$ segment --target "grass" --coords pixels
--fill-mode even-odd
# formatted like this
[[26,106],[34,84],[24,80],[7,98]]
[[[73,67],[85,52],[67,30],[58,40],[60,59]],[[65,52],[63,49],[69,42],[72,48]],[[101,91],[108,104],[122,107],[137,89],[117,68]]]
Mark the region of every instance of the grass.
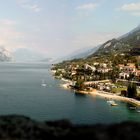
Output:
[[137,97],[140,98],[140,89],[138,89],[137,92]]
[[122,90],[127,90],[127,87],[120,87],[116,88],[112,88],[111,92],[114,93],[121,93]]

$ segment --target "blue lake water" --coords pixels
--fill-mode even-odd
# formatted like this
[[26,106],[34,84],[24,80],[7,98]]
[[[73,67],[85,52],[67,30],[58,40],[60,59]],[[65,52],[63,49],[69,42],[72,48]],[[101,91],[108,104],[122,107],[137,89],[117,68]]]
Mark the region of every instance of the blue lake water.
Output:
[[[98,97],[94,97],[90,95],[84,96],[77,95],[72,92],[73,91],[61,89],[60,85],[62,81],[54,79],[51,74],[50,67],[48,64],[42,63],[1,63],[0,66],[0,115],[15,114],[25,115],[37,120],[41,121],[48,120],[69,119],[74,123],[80,124],[107,123],[111,123],[131,120],[136,121],[140,121],[140,113],[130,109],[128,104],[121,102],[117,101],[118,106],[113,107],[107,104],[107,102],[103,99]],[[41,86],[42,79],[46,82],[47,86],[45,87]]]

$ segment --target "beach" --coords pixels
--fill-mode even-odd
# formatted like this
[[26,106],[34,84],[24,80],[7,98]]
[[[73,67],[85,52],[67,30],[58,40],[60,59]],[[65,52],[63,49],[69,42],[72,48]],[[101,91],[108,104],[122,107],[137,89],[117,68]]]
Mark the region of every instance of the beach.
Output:
[[[99,90],[94,89],[89,91],[79,90],[75,90],[75,92],[83,94],[88,94],[92,96],[100,96],[102,98],[109,100],[117,100],[130,103],[131,104],[135,106],[140,106],[140,101],[139,101],[135,99],[122,96],[116,95],[116,94],[103,91],[99,91]],[[72,82],[73,81],[62,80],[66,82],[67,83],[65,83],[60,86],[66,89],[70,89],[70,85]]]
[[87,93],[93,96],[99,96],[104,98],[107,99],[119,100],[120,101],[127,102],[136,106],[140,106],[140,101],[139,101],[135,99],[121,96],[113,94],[114,93],[109,93],[102,91],[98,91],[94,92],[96,91],[92,91]]

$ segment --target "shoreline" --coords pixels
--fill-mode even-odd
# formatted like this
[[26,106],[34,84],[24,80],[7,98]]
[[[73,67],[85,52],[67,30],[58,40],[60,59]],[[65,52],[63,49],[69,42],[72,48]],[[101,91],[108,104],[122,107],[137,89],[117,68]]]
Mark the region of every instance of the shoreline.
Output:
[[139,101],[135,99],[121,96],[113,94],[110,94],[103,91],[97,91],[99,90],[95,91],[86,91],[78,90],[80,91],[75,91],[82,94],[88,94],[92,96],[99,96],[105,99],[109,99],[107,100],[111,99],[125,102],[129,103],[135,106],[140,106],[140,101]]
[[129,103],[136,106],[140,106],[140,101],[139,101],[135,99],[121,96],[113,94],[105,93],[107,92],[102,91],[92,92],[92,91],[88,93],[91,95],[98,96],[102,97],[106,99],[111,99],[125,102]]
[[[107,100],[111,99],[120,101],[129,103],[135,106],[140,107],[140,101],[139,101],[135,99],[121,96],[113,94],[114,93],[110,93],[102,91],[101,91],[94,89],[91,91],[87,91],[79,90],[75,90],[75,92],[82,94],[86,94],[84,95],[88,94],[92,96],[97,96],[101,97],[105,99],[109,99]],[[72,82],[72,81],[65,79],[63,79],[61,80],[67,82],[65,84],[61,84],[61,88],[62,87],[65,89],[70,89],[70,85]]]
[[65,89],[71,89],[70,86],[71,84],[72,86],[72,81],[67,79],[61,78],[61,81],[66,82],[59,85]]

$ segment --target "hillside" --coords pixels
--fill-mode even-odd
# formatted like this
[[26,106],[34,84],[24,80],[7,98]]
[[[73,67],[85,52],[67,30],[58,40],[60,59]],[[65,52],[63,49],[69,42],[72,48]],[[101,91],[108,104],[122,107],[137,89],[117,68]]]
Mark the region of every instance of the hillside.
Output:
[[98,50],[100,46],[95,46],[97,47],[89,48],[80,49],[76,51],[69,56],[68,55],[68,59],[74,59],[85,58],[90,55],[97,51]]
[[139,131],[140,125],[140,123],[136,122],[125,122],[114,124],[107,124],[109,125],[101,124],[81,125],[72,124],[69,120],[48,121],[41,122],[33,120],[28,117],[17,115],[10,115],[8,116],[0,116],[0,134],[1,140],[37,140],[58,139],[60,138],[65,139],[81,139],[81,137],[86,139],[103,140],[116,140],[127,139],[131,140],[135,139],[138,140],[140,139]]
[[64,60],[67,61],[65,60],[69,61],[67,60],[79,59],[86,58],[90,55],[94,53],[96,51],[97,51],[100,46],[95,46],[97,47],[87,47],[80,49],[77,50],[70,54],[66,56],[61,58],[57,58],[57,60],[55,60],[55,63],[58,63]]
[[128,33],[116,39],[115,38],[107,41],[108,42],[103,43],[97,51],[91,55],[89,56],[91,57],[97,55],[95,56],[100,55],[114,53],[127,53],[133,55],[140,55],[140,26],[137,27]]

